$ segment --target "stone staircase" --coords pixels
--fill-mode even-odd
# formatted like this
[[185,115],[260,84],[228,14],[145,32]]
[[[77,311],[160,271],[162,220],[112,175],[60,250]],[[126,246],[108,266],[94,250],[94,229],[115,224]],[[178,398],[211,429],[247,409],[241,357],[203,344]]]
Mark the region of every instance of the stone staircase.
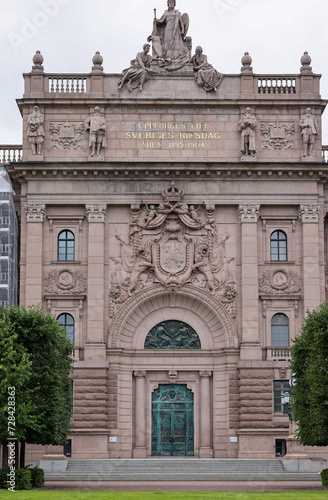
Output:
[[166,459],[157,458],[155,459],[114,459],[68,460],[66,470],[60,471],[52,471],[45,469],[45,477],[47,481],[168,481],[278,481],[319,481],[320,477],[318,472],[290,472],[286,471],[282,460],[238,459],[207,459],[173,458]]

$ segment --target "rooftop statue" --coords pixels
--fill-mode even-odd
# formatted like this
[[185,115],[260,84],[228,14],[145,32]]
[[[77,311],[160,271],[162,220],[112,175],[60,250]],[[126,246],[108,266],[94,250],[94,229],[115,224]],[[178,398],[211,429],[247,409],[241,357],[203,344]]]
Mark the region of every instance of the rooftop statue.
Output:
[[193,65],[193,68],[195,72],[195,80],[197,84],[203,88],[208,92],[212,91],[217,92],[218,87],[222,80],[223,76],[218,71],[214,69],[212,65],[208,63],[207,57],[203,52],[202,47],[198,46],[194,55],[190,61]]
[[168,0],[167,3],[168,8],[164,13],[160,19],[156,19],[156,8],[154,11],[153,33],[148,37],[148,41],[152,41],[153,57],[159,60],[161,66],[170,71],[177,70],[186,64],[190,59],[190,50],[187,45],[185,38],[189,27],[189,17],[186,13],[181,15],[179,11],[175,9],[176,4],[176,0]]
[[143,84],[150,78],[151,74],[150,70],[150,66],[152,58],[148,53],[150,49],[150,44],[144,44],[143,48],[143,52],[137,53],[136,57],[133,61],[132,59],[130,68],[124,70],[122,74],[122,78],[118,81],[118,88],[121,89],[126,82],[127,86],[130,92],[139,87],[142,92],[143,88]]

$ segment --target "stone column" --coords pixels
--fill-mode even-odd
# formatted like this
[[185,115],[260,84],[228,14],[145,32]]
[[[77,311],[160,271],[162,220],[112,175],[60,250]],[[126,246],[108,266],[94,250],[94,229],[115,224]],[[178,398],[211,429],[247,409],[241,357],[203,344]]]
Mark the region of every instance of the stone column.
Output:
[[33,305],[42,304],[43,291],[42,278],[42,267],[43,257],[42,253],[43,231],[43,223],[45,216],[45,205],[31,204],[25,204],[24,206],[26,214],[26,269],[25,307]]
[[88,243],[88,285],[87,289],[88,307],[87,340],[85,348],[85,360],[106,360],[106,355],[104,337],[104,312],[105,282],[104,278],[105,242],[104,243],[105,229],[106,211],[107,205],[86,205],[86,210],[89,224]]
[[133,458],[146,458],[146,425],[145,410],[146,406],[145,395],[145,383],[146,371],[137,370],[139,371],[134,371],[134,375],[136,379],[135,408],[135,446],[133,450]]
[[305,316],[307,309],[311,310],[317,307],[322,301],[320,291],[320,273],[319,250],[319,215],[320,207],[315,205],[300,205],[299,215],[302,226],[302,243],[303,265],[303,284],[304,282],[303,295],[304,299],[303,304],[303,310]]
[[212,412],[211,408],[210,387],[210,378],[213,372],[209,371],[199,371],[200,379],[200,447],[199,454],[200,458],[213,458],[213,449],[211,445],[211,418]]
[[262,359],[262,353],[259,341],[258,302],[258,230],[257,225],[259,213],[260,205],[239,205],[239,215],[241,226],[241,297],[240,295],[242,318],[242,332],[241,359]]

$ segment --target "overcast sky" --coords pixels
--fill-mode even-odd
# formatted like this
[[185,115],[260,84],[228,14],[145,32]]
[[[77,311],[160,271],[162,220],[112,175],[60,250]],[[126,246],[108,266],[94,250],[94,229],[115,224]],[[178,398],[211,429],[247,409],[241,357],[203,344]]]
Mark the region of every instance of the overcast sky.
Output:
[[[166,8],[166,0],[0,0],[0,48],[1,68],[0,91],[0,144],[22,143],[21,118],[15,100],[23,95],[23,84],[22,73],[31,71],[33,54],[39,49],[44,57],[45,73],[87,73],[91,70],[93,54],[99,49],[104,59],[103,67],[106,73],[120,73],[141,49],[152,29],[153,9],[157,8],[157,17],[161,16]],[[177,9],[190,15],[190,25],[188,35],[192,37],[193,49],[201,44],[210,63],[222,73],[240,73],[242,55],[247,51],[252,55],[254,72],[258,74],[298,74],[300,70],[300,57],[307,50],[312,58],[313,71],[317,74],[322,74],[321,85],[321,95],[323,99],[328,98],[328,0],[177,0]],[[328,145],[328,110],[324,113],[323,143]]]

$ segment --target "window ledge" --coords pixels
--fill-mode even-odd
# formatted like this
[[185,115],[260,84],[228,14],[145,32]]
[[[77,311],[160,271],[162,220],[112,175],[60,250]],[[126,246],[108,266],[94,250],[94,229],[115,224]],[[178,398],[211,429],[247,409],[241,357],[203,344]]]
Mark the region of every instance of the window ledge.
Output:
[[77,261],[75,260],[73,261],[52,261],[49,263],[58,265],[60,264],[63,265],[80,265],[81,263],[81,261]]
[[295,264],[295,261],[283,261],[281,260],[273,261],[269,260],[271,261],[264,261],[264,264],[282,265],[290,265]]

